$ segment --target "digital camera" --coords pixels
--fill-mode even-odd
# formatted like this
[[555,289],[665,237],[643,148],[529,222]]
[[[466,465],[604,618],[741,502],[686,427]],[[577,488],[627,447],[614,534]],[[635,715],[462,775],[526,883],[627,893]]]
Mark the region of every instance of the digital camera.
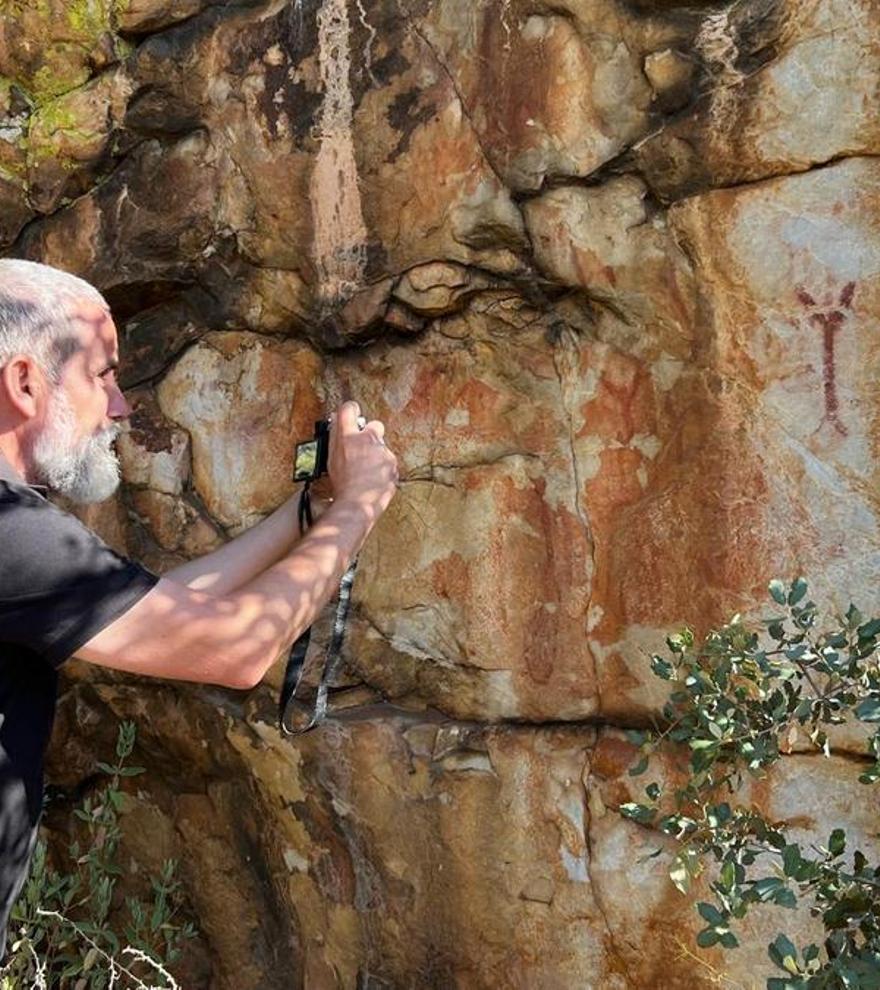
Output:
[[[293,478],[295,482],[314,481],[328,473],[328,461],[330,437],[330,419],[315,422],[315,434],[312,440],[297,443],[295,449]],[[366,417],[360,416],[356,420],[358,430],[363,431],[367,422]]]
[[296,444],[294,462],[293,481],[298,482],[314,481],[327,473],[328,467],[329,441],[330,437],[330,420],[320,420],[315,423],[315,434],[313,439]]

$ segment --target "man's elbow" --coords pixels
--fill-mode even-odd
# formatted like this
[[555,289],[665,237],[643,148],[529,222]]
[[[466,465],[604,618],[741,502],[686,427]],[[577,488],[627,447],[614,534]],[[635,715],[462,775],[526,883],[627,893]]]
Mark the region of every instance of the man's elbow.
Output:
[[278,624],[267,621],[260,610],[253,608],[250,601],[231,598],[229,612],[212,625],[210,637],[206,635],[200,646],[205,647],[210,642],[214,644],[213,650],[209,647],[207,652],[214,655],[206,663],[204,669],[210,674],[205,680],[236,690],[250,690],[260,684],[266,672],[280,655],[284,644],[282,638],[284,631]]
[[233,648],[226,653],[219,668],[213,663],[209,675],[205,680],[223,687],[244,691],[251,690],[259,685],[268,669],[274,664],[278,654],[276,649],[266,650],[262,648],[242,651]]
[[264,670],[256,669],[250,664],[235,666],[223,672],[222,679],[216,681],[220,686],[243,691],[251,690],[261,683]]

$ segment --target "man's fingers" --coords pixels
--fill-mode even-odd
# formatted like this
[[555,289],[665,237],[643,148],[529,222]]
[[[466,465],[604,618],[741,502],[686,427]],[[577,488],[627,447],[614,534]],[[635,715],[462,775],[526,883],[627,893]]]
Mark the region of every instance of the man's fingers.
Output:
[[375,435],[376,439],[380,442],[384,443],[385,427],[383,423],[378,420],[368,422],[364,428],[364,432],[369,432]]
[[358,402],[352,400],[344,403],[338,409],[336,418],[338,427],[343,435],[349,435],[356,434],[359,430],[357,421],[361,414],[361,409]]

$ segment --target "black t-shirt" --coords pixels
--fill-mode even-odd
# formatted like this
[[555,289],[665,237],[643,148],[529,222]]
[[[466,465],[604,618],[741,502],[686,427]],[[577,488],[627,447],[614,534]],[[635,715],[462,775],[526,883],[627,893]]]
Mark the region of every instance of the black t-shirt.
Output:
[[9,914],[24,882],[35,843],[43,796],[43,759],[54,719],[59,665],[145,595],[159,578],[111,550],[77,519],[48,502],[38,490],[14,480],[0,460],[0,955],[2,959]]

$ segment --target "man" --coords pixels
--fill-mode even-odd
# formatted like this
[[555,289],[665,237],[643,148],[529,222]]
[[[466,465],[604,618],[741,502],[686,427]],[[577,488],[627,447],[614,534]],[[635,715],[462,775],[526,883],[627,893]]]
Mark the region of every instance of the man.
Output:
[[296,498],[289,500],[259,525],[215,552],[170,571],[160,579],[112,551],[76,519],[46,500],[48,488],[81,502],[101,501],[113,494],[120,476],[112,442],[130,410],[117,384],[118,346],[115,326],[102,295],[84,281],[49,267],[24,261],[0,260],[0,958],[10,911],[24,881],[35,841],[42,800],[42,763],[54,716],[58,667],[70,657],[134,673],[245,688],[253,687],[331,598],[345,570],[396,491],[397,460],[384,444],[384,426],[376,420],[358,430],[358,403],[346,402],[337,411],[331,432],[329,473],[336,498],[305,536],[298,532]]

